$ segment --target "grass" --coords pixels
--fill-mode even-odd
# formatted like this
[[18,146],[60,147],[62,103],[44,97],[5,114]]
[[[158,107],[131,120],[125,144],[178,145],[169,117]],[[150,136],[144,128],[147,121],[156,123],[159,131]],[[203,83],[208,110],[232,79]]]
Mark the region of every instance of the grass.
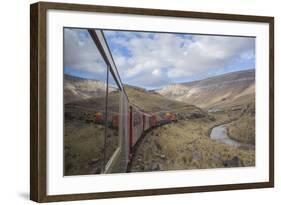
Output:
[[144,111],[149,112],[170,111],[179,111],[183,110],[194,111],[199,111],[200,109],[195,106],[185,103],[173,100],[171,100],[157,93],[155,93],[149,92],[143,89],[137,88],[130,86],[125,86],[125,90],[131,103],[143,109]]
[[147,135],[137,150],[130,171],[151,171],[151,163],[158,164],[161,170],[178,170],[193,169],[216,168],[221,168],[226,166],[226,162],[230,161],[237,156],[239,160],[239,166],[255,166],[255,150],[242,150],[226,144],[209,139],[209,129],[215,125],[229,120],[228,116],[224,114],[216,115],[216,116],[216,121],[211,121],[206,118],[188,120],[166,125],[162,127],[157,128],[149,133]]
[[[170,100],[156,93],[150,93],[144,90],[126,86],[126,91],[131,102],[140,107],[147,112],[170,111],[176,113],[194,113],[201,114],[201,117],[187,120],[181,120],[175,123],[165,125],[157,128],[148,133],[138,147],[131,167],[131,171],[151,171],[152,169],[169,170],[201,169],[208,168],[219,168],[233,165],[225,165],[236,157],[240,160],[238,166],[255,166],[255,151],[239,149],[210,139],[209,134],[211,128],[224,122],[234,121],[228,127],[230,136],[241,141],[243,140],[236,137],[248,135],[251,140],[244,137],[247,142],[252,142],[254,135],[249,135],[255,131],[253,125],[254,119],[251,115],[251,106],[241,118],[240,111],[236,112],[231,112],[227,110],[219,114],[214,114],[215,120],[198,107],[181,102]],[[65,110],[69,117],[65,119],[64,129],[65,133],[64,140],[64,153],[65,175],[79,175],[100,173],[103,161],[104,145],[104,126],[93,123],[94,113],[98,111],[103,113],[104,105],[104,98],[100,97],[93,97],[86,100],[65,104]],[[106,150],[106,162],[110,157],[117,147],[117,130],[109,129],[108,132]],[[109,94],[109,111],[117,114],[119,106],[119,95],[116,91]]]
[[250,105],[245,111],[243,115],[237,120],[234,121],[227,125],[227,126],[229,137],[240,142],[250,144],[255,144],[255,116],[254,105]]
[[[104,126],[91,123],[86,123],[82,121],[73,121],[65,123],[64,151],[64,158],[65,174],[66,176],[73,175],[79,175],[96,174],[101,172],[104,155],[103,157],[104,149]],[[118,131],[115,129],[108,129],[107,141],[106,152],[106,162],[108,161],[118,145]]]
[[[104,128],[102,125],[94,124],[95,113],[98,112],[104,113],[105,107],[105,101],[104,97],[94,97],[65,104],[64,141],[64,160],[65,168],[64,166],[65,175],[82,175],[100,173],[103,161],[104,143]],[[141,107],[146,111],[176,110],[180,112],[202,113],[202,110],[194,106],[164,98],[158,94],[154,94],[140,89],[133,88],[129,88],[128,95],[131,101]],[[113,129],[108,129],[106,151],[106,163],[117,147],[118,140],[118,131]],[[117,114],[119,109],[119,92],[111,92],[108,97],[108,112],[112,114]]]
[[[118,146],[118,130],[110,127],[107,130],[106,147],[104,145],[105,141],[105,129],[104,125],[96,124],[94,122],[96,112],[103,113],[103,118],[105,111],[105,97],[93,97],[91,98],[65,104],[64,139],[64,175],[83,175],[100,173],[104,162],[109,162],[108,161]],[[108,97],[108,107],[109,119],[114,115],[118,115],[119,111],[119,100],[120,94],[117,92],[111,92]],[[104,151],[106,151],[105,161],[104,159]]]

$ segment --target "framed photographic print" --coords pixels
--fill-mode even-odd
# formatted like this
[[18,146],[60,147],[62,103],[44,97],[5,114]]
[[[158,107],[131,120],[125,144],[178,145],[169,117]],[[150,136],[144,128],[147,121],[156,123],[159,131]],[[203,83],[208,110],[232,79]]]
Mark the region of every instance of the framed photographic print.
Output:
[[179,11],[40,2],[31,5],[30,31],[31,95],[30,186],[31,200],[43,202],[168,194],[273,187],[274,181],[274,17]]

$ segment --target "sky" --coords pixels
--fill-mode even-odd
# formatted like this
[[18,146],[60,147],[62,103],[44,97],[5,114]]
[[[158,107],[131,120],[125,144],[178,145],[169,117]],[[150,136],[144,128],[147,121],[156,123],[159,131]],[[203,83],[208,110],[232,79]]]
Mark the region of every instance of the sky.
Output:
[[[113,31],[105,30],[104,34],[112,54],[123,84],[128,84],[149,89],[157,89],[168,84],[187,82],[198,80],[225,73],[255,68],[255,38],[247,37],[219,36],[187,34],[155,33],[145,32]],[[75,76],[92,79],[105,80],[106,74],[106,66],[87,30],[83,29],[64,29],[64,72]]]

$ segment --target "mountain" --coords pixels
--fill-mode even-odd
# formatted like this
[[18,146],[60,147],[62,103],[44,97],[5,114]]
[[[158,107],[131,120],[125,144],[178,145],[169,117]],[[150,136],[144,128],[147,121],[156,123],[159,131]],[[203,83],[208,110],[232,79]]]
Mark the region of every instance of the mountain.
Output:
[[102,81],[87,79],[77,77],[65,74],[64,75],[64,103],[66,103],[83,100],[84,99],[88,99],[92,97],[100,97],[105,96],[106,88],[106,83]]
[[173,100],[165,97],[157,93],[153,93],[148,91],[144,89],[133,86],[125,85],[125,90],[130,102],[138,107],[142,110],[146,112],[149,112],[154,113],[167,111],[175,112],[179,112],[183,110],[186,111],[197,112],[195,111],[201,112],[201,110],[195,106],[182,102]]
[[[64,99],[65,119],[71,120],[72,119],[83,119],[92,120],[96,112],[105,113],[105,84],[99,81],[80,78],[74,76],[64,75]],[[154,113],[160,116],[167,112],[179,113],[183,118],[188,117],[203,117],[208,115],[199,108],[193,105],[167,98],[155,92],[151,92],[142,88],[128,85],[125,85],[125,90],[130,103],[136,106],[141,110],[145,112]],[[108,102],[108,112],[116,113],[119,109],[120,95],[117,89],[113,87],[109,87]]]
[[170,99],[172,99],[201,107],[202,108],[212,108],[227,107],[235,105],[246,104],[251,103],[255,101],[255,69],[246,70],[229,73],[208,78],[201,80],[190,82],[177,84],[173,84],[165,86],[160,89],[156,90],[156,92]]

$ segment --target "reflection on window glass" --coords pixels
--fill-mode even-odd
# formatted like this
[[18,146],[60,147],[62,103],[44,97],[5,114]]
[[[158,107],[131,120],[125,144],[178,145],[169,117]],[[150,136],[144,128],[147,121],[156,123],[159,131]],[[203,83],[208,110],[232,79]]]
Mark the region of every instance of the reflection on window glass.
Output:
[[[64,31],[64,175],[80,175],[101,173],[103,167],[105,127],[106,81],[107,79],[107,67],[94,42],[86,29],[71,29],[65,28]],[[116,132],[115,124],[111,126]],[[112,116],[115,109],[111,108]],[[113,88],[110,89],[113,93]]]
[[111,74],[112,73],[109,73],[108,80],[108,105],[107,109],[108,117],[108,126],[106,140],[106,163],[111,158],[115,150],[117,149],[119,140],[119,123],[120,115],[119,117],[120,97],[120,91],[114,79]]

